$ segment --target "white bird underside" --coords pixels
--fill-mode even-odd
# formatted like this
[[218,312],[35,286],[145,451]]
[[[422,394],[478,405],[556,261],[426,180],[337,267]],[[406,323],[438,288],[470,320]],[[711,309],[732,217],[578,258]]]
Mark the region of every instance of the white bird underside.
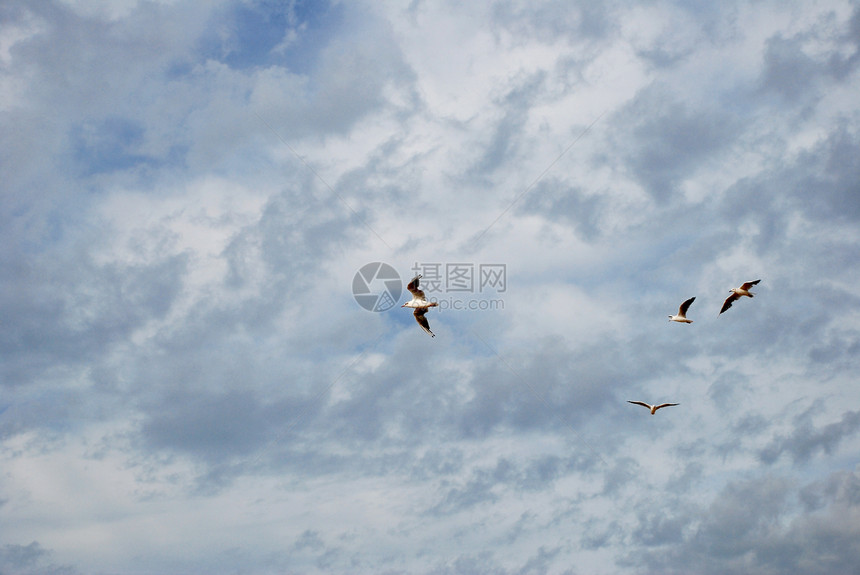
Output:
[[761,280],[759,279],[754,281],[746,282],[739,287],[731,289],[732,294],[725,300],[720,312],[721,314],[730,308],[734,302],[743,296],[746,296],[752,298],[755,294],[749,291],[751,287],[758,284]]
[[686,318],[686,313],[690,306],[696,298],[692,297],[681,304],[681,305],[677,314],[669,316],[670,321],[685,323],[691,323],[693,321]]
[[425,294],[419,287],[419,280],[422,276],[419,274],[412,279],[407,286],[408,291],[413,295],[412,300],[405,303],[400,307],[405,307],[414,308],[413,314],[417,322],[423,330],[435,338],[435,336],[429,327],[429,322],[425,316],[430,307],[438,306],[438,302],[431,302],[427,301]]
[[639,401],[632,401],[628,400],[628,404],[629,403],[642,406],[648,408],[650,411],[651,415],[654,415],[658,409],[665,407],[674,406],[680,405],[677,403],[666,403],[658,405],[651,405],[647,403]]

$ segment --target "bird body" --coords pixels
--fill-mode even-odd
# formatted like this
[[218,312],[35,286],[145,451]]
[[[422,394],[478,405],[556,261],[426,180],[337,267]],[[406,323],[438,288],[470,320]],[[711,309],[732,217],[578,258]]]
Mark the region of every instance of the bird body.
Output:
[[731,294],[725,301],[721,309],[720,314],[729,309],[736,300],[744,296],[752,298],[755,294],[749,291],[751,287],[758,284],[761,280],[759,279],[754,281],[746,282],[737,288],[733,288],[730,290]]
[[429,322],[425,316],[429,308],[438,306],[438,302],[431,302],[427,300],[425,294],[419,287],[419,281],[422,276],[419,274],[413,278],[407,286],[407,288],[412,295],[412,299],[401,306],[402,307],[414,308],[413,314],[417,322],[422,328],[425,331],[433,337],[435,336],[429,327]]
[[692,320],[687,319],[685,315],[690,306],[696,298],[692,297],[681,304],[678,313],[675,315],[669,315],[669,320],[671,321],[683,323],[692,323]]
[[658,409],[671,406],[676,406],[680,404],[676,403],[666,403],[658,405],[651,405],[644,402],[638,401],[632,401],[628,400],[628,404],[629,403],[646,407],[650,410],[651,415],[654,415]]

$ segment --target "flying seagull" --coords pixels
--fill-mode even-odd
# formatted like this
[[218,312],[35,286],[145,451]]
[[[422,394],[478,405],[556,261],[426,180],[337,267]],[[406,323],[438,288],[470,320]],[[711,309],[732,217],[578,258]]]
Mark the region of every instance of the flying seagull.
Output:
[[672,321],[684,323],[692,323],[692,320],[687,319],[685,314],[690,306],[696,298],[692,297],[682,303],[677,314],[675,315],[669,315],[669,320]]
[[730,308],[734,302],[736,300],[743,296],[747,296],[751,298],[756,295],[748,290],[762,280],[759,279],[754,281],[746,282],[738,288],[733,288],[729,291],[733,293],[725,301],[719,314],[721,314]]
[[412,300],[405,303],[400,307],[405,307],[414,308],[414,315],[417,322],[431,337],[436,337],[429,327],[429,323],[425,315],[430,307],[439,306],[438,302],[428,302],[424,293],[419,287],[419,279],[423,276],[419,274],[413,278],[407,286],[407,288],[412,294]]
[[676,403],[666,403],[658,405],[651,405],[644,402],[638,401],[629,401],[628,399],[628,403],[639,405],[643,406],[649,409],[653,416],[657,410],[661,408],[671,406],[676,406],[680,404]]

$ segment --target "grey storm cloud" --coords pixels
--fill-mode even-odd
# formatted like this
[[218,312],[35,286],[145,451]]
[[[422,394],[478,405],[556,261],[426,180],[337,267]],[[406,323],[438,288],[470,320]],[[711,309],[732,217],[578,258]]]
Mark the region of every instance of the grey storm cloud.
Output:
[[49,562],[51,552],[45,549],[36,541],[26,545],[7,544],[0,547],[0,566],[4,573],[17,574],[62,575],[74,575],[79,572],[71,566],[65,565],[56,565]]
[[501,113],[501,118],[495,122],[495,126],[490,134],[481,156],[474,166],[470,167],[470,172],[478,174],[491,174],[501,166],[508,165],[517,154],[516,146],[522,139],[523,128],[527,118],[527,110],[531,107],[531,103],[543,92],[544,74],[536,74],[529,77],[515,79],[515,83],[508,92],[495,103]]
[[548,2],[534,10],[525,10],[512,2],[505,1],[496,3],[493,7],[493,20],[501,29],[514,31],[523,35],[543,37],[567,37],[593,39],[602,39],[610,33],[613,23],[612,5],[606,4],[595,4],[588,2]]
[[[662,517],[661,522],[680,522],[686,527],[685,534],[675,547],[641,551],[638,556],[629,559],[645,566],[642,572],[661,573],[818,573],[851,572],[860,548],[850,539],[857,527],[845,524],[857,516],[857,501],[854,495],[857,481],[856,472],[839,472],[823,483],[810,484],[807,488],[819,494],[819,509],[808,515],[796,515],[790,484],[786,480],[773,476],[729,484],[708,507],[695,515],[670,519]],[[647,528],[654,520],[645,516],[642,528]],[[678,539],[676,526],[668,531],[674,539]]]
[[605,231],[605,225],[603,221],[608,206],[606,200],[599,195],[589,194],[580,187],[570,188],[560,182],[548,178],[539,183],[524,200],[518,210],[523,213],[536,213],[551,221],[559,221],[573,227],[579,236],[586,241],[591,242],[598,240]]
[[664,204],[677,197],[678,187],[682,180],[690,177],[713,156],[722,152],[743,133],[744,125],[742,119],[721,109],[706,106],[694,108],[673,96],[672,86],[662,84],[655,84],[640,92],[612,121],[617,133],[613,138],[622,153],[626,156],[624,163],[633,178],[660,204]]
[[[860,60],[860,44],[857,40],[857,23],[860,18],[860,8],[854,6],[853,15],[842,33],[833,39],[843,49],[822,57],[810,49],[812,44],[820,39],[823,33],[823,29],[814,29],[808,32],[788,37],[778,34],[769,38],[763,55],[764,63],[761,81],[763,90],[777,93],[788,101],[808,105],[812,98],[821,97],[821,83],[830,77],[840,82],[848,77]],[[828,24],[822,23],[822,28]]]
[[7,283],[9,289],[5,304],[9,310],[6,317],[13,321],[16,329],[1,336],[6,341],[4,348],[12,354],[2,367],[4,385],[16,385],[28,380],[39,370],[45,370],[52,364],[78,364],[103,357],[113,344],[126,337],[145,322],[165,315],[181,289],[188,258],[181,255],[167,257],[150,265],[99,265],[75,254],[64,265],[51,268],[49,263],[41,258],[35,258],[35,264],[25,266],[26,272],[16,276],[15,283]]
[[772,463],[783,453],[788,452],[795,462],[806,462],[819,451],[829,454],[844,440],[854,435],[860,428],[860,411],[849,411],[844,413],[839,421],[816,427],[811,423],[809,411],[797,417],[793,423],[794,430],[790,435],[775,437],[769,445],[760,452],[761,459],[767,463]]

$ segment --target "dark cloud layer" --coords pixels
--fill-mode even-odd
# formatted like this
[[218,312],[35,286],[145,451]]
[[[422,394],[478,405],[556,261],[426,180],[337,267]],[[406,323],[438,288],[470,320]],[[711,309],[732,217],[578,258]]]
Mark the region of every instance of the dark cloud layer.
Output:
[[664,204],[678,197],[678,187],[684,180],[694,176],[697,169],[707,164],[709,159],[719,155],[733,142],[742,135],[743,123],[740,118],[721,109],[713,109],[706,106],[690,109],[689,104],[675,100],[671,86],[657,84],[639,92],[636,97],[613,122],[634,146],[622,144],[617,135],[616,140],[626,155],[623,162],[633,178],[660,204]]
[[48,561],[51,553],[43,548],[38,542],[32,542],[26,545],[10,544],[0,546],[0,567],[3,573],[8,573],[12,575],[73,575],[79,572],[72,567],[56,565]]
[[845,412],[839,421],[816,428],[810,421],[810,412],[806,411],[794,421],[794,431],[787,437],[775,437],[771,443],[761,451],[760,457],[767,463],[773,463],[783,452],[788,452],[795,462],[804,463],[821,451],[829,455],[845,439],[855,434],[860,427],[860,412],[854,411]]
[[[729,484],[708,507],[695,515],[670,518],[645,517],[642,528],[671,525],[667,533],[668,539],[658,543],[675,545],[640,552],[640,557],[630,557],[631,564],[644,562],[644,573],[818,573],[853,572],[860,549],[852,539],[855,527],[846,528],[846,522],[856,519],[858,510],[855,494],[858,478],[855,472],[836,472],[825,482],[811,484],[806,488],[816,493],[818,509],[814,513],[797,515],[793,499],[794,490],[787,480],[772,476]],[[678,537],[679,529],[684,529],[688,535]]]

